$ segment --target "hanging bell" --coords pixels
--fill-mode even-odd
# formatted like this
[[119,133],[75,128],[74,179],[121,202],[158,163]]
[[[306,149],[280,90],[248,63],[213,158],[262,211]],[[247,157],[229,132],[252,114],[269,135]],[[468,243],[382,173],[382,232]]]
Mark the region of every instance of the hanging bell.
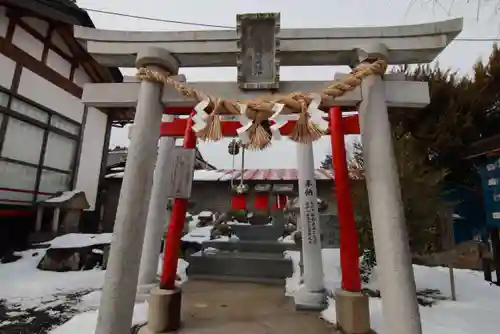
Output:
[[233,140],[229,143],[228,148],[228,153],[231,155],[238,155],[239,153],[240,148],[239,143],[235,140]]

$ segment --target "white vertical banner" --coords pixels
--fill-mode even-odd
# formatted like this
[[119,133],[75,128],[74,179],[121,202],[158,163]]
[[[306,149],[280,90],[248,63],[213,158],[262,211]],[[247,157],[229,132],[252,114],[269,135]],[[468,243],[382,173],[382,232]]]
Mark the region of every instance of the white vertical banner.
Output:
[[324,290],[324,285],[320,231],[316,183],[314,170],[313,149],[312,143],[306,144],[297,143],[298,183],[300,211],[300,225],[302,233],[302,245],[304,272],[304,285],[308,292],[319,292]]

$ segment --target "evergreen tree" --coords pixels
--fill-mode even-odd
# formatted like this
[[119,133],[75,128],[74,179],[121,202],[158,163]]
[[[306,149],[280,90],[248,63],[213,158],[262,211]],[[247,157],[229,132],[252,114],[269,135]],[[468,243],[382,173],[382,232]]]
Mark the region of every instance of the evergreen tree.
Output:
[[[479,62],[473,66],[474,74],[469,77],[460,77],[454,72],[429,66],[401,67],[399,71],[405,72],[409,80],[429,81],[431,100],[429,105],[421,109],[393,109],[390,114],[393,131],[395,156],[397,161],[405,213],[412,251],[418,253],[439,250],[440,246],[437,228],[441,211],[449,205],[441,199],[445,184],[468,186],[480,191],[480,185],[474,161],[464,159],[464,154],[471,143],[498,133],[500,126],[500,50],[494,45],[489,61],[484,65]],[[354,180],[352,187],[353,200],[359,226],[362,247],[370,248],[372,244],[371,227],[365,183]],[[361,145],[358,143],[354,145],[354,154],[350,166],[352,172],[358,179],[363,177],[364,168]]]
[[402,67],[399,71],[404,71],[410,80],[429,81],[431,99],[430,104],[424,108],[416,110],[402,109],[394,111],[391,115],[391,120],[393,124],[398,126],[401,132],[399,135],[409,135],[417,140],[422,159],[427,163],[436,167],[448,169],[447,182],[474,187],[478,187],[478,178],[473,161],[465,160],[463,156],[470,144],[476,141],[498,133],[500,122],[500,52],[495,44],[488,62],[485,66],[480,61],[473,67],[474,73],[471,77],[459,77],[457,73],[428,66],[418,66],[414,68]]

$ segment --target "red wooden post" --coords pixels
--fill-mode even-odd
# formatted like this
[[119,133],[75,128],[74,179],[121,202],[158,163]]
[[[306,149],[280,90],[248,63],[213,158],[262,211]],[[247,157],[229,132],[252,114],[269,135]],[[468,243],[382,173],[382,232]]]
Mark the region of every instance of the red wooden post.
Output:
[[[173,205],[171,220],[166,237],[166,242],[164,254],[164,259],[160,284],[160,288],[170,290],[174,289],[175,283],[178,260],[180,246],[182,233],[188,206],[188,199],[175,199]],[[193,114],[192,113],[187,122],[184,134],[184,142],[183,147],[186,149],[196,149],[196,136],[192,128],[193,123],[192,118]]]
[[345,144],[342,114],[340,107],[332,107],[329,112],[333,167],[334,169],[336,195],[340,228],[340,257],[342,276],[342,289],[353,292],[359,292],[361,289],[361,284],[359,266],[359,250],[357,232],[351,195],[350,191]]

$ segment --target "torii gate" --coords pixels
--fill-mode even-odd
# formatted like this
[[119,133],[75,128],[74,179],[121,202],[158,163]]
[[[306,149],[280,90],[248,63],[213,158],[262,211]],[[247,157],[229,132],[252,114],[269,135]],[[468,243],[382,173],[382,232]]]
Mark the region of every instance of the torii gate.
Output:
[[[136,108],[133,133],[116,217],[114,235],[99,314],[96,334],[120,334],[129,330],[137,286],[139,266],[147,213],[159,134],[176,135],[185,128],[185,149],[193,149],[196,142],[193,129],[207,139],[218,139],[226,133],[232,135],[236,125],[227,124],[217,133],[216,116],[229,114],[241,120],[244,126],[237,125],[238,135],[256,146],[259,139],[251,125],[271,119],[273,137],[280,131],[287,134],[283,121],[301,115],[293,131],[297,145],[302,224],[304,244],[305,283],[295,301],[309,306],[318,302],[324,291],[320,248],[309,236],[319,235],[316,200],[312,208],[308,204],[315,194],[312,159],[312,142],[315,128],[326,129],[319,108],[330,111],[330,125],[335,143],[334,155],[337,178],[346,179],[345,156],[341,158],[342,133],[338,130],[343,122],[338,107],[359,107],[359,117],[366,169],[366,177],[375,244],[380,275],[383,309],[387,333],[392,334],[422,334],[410,255],[387,111],[388,107],[422,107],[429,103],[428,83],[399,80],[397,76],[385,75],[383,81],[378,70],[388,64],[431,62],[463,28],[461,19],[421,25],[375,28],[292,29],[279,31],[278,15],[272,14],[241,16],[237,31],[154,32],[132,32],[104,31],[79,27],[75,29],[75,37],[85,41],[87,50],[103,65],[128,67],[137,66],[142,82],[111,84],[89,84],[84,87],[83,101],[87,106],[113,108]],[[151,291],[149,324],[146,330],[154,334],[177,329],[179,325],[181,291],[173,285],[176,262],[175,251],[170,248],[179,242],[181,218],[185,212],[185,197],[175,200],[168,236],[166,261],[161,287]],[[352,65],[372,71],[347,88],[338,83],[322,82],[280,82],[278,72],[280,63],[287,66],[314,65]],[[360,293],[355,281],[343,282],[343,289],[336,291],[338,325],[347,333],[364,333],[369,331],[368,300]],[[177,74],[179,67],[236,66],[239,70],[239,87],[228,82],[192,83],[180,85],[181,78],[167,75]],[[354,229],[347,187],[337,183],[341,229]],[[197,114],[187,120],[174,120],[159,127],[163,113],[185,114],[196,106]],[[259,94],[258,90],[277,91],[286,98],[271,96],[255,99]],[[253,41],[249,30],[259,30],[260,46]],[[342,251],[357,248],[346,246],[345,233],[341,237]],[[358,255],[353,252],[346,258],[356,264]],[[284,106],[288,115],[280,118],[279,112]],[[318,95],[289,93],[302,92],[323,92]],[[301,138],[298,134],[305,129],[310,132]],[[343,95],[336,94],[330,89],[341,89]],[[343,85],[353,80],[343,78]],[[202,95],[202,90],[215,99]],[[247,108],[255,114],[244,112]]]

